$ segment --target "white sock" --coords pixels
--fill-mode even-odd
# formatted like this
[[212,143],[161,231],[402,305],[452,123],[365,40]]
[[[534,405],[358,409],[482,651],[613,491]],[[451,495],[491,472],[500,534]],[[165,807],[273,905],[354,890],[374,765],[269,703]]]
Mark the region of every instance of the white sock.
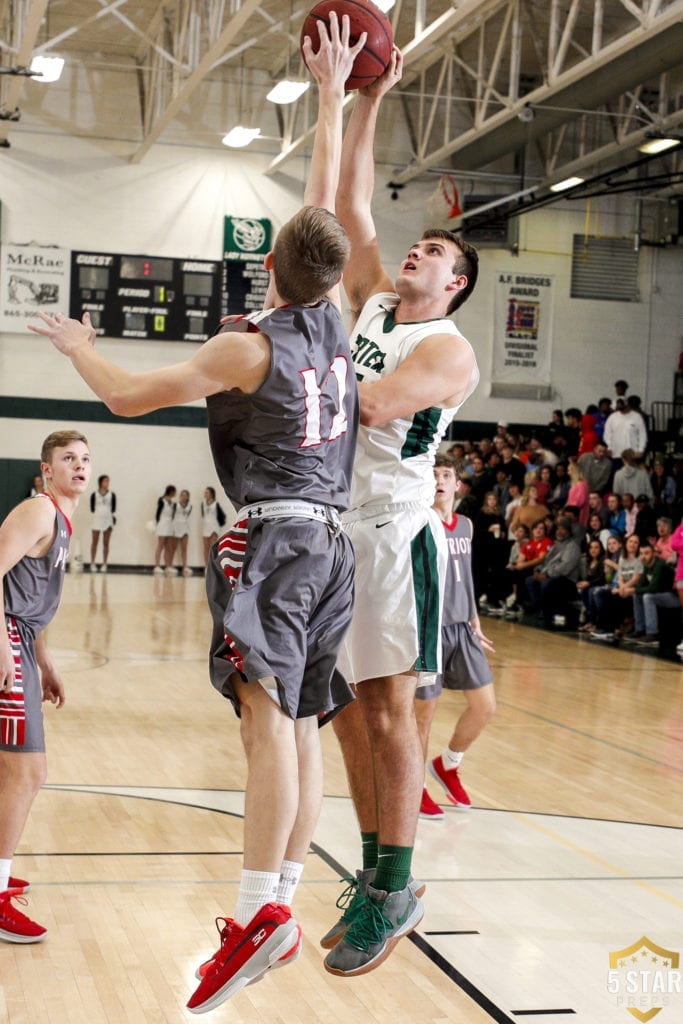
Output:
[[287,906],[291,906],[296,889],[303,871],[304,865],[300,863],[286,860],[282,863],[276,899],[276,902]]
[[458,768],[464,756],[464,752],[460,752],[454,751],[447,747],[441,756],[443,765],[445,770],[451,770],[455,768]]
[[0,859],[0,892],[3,892],[7,890],[11,871],[12,859],[4,860],[6,859]]
[[243,927],[247,925],[259,910],[268,903],[276,901],[277,892],[280,876],[279,872],[264,872],[243,870],[239,886],[237,904],[234,916],[235,921]]

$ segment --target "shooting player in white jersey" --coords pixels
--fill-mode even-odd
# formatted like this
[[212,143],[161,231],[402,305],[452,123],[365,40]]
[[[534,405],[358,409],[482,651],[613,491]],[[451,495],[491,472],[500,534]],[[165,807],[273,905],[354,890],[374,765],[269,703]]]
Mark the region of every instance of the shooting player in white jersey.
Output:
[[414,696],[420,673],[440,670],[440,604],[447,559],[444,531],[432,506],[434,492],[433,465],[438,443],[454,415],[476,386],[479,377],[474,351],[448,316],[470,295],[477,279],[477,251],[449,231],[430,230],[410,246],[394,284],[382,266],[371,206],[374,187],[374,134],[382,98],[401,78],[402,56],[395,47],[388,70],[372,85],[359,90],[345,134],[337,209],[351,241],[351,255],[342,281],[352,309],[351,345],[359,388],[361,419],[352,490],[352,510],[343,518],[356,554],[356,608],[339,660],[340,672],[356,686],[357,700],[334,719],[361,833],[363,859],[353,884],[355,891],[343,914],[320,941],[329,951],[324,964],[329,973],[347,977],[363,974],[381,964],[402,937],[416,926],[423,914],[419,885],[411,878],[411,862],[424,776],[424,761],[414,713]]

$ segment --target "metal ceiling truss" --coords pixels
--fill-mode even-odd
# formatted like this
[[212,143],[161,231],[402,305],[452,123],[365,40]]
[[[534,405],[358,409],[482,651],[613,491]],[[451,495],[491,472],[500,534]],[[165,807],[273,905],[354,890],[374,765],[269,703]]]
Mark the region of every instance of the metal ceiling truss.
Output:
[[25,80],[21,73],[30,63],[49,0],[1,0],[0,5],[0,70],[4,72],[0,77],[0,146],[8,146],[7,138],[12,121],[19,118],[18,102]]
[[144,140],[132,157],[132,162],[139,162],[182,108],[240,34],[251,17],[260,6],[262,0],[204,0],[163,0],[147,33],[152,45],[142,48],[140,55],[140,85]]
[[[550,176],[558,162],[585,155],[611,137],[628,136],[634,119],[640,119],[641,126],[653,130],[667,113],[665,74],[660,77],[659,110],[648,113],[638,100],[644,68],[654,79],[653,67],[666,71],[680,64],[683,51],[683,2],[659,0],[598,0],[582,7],[581,0],[550,0],[548,21],[538,24],[538,5],[528,0],[509,0],[491,11],[468,37],[448,39],[449,52],[439,58],[441,66],[421,70],[415,129],[418,142],[414,160],[393,177],[400,185],[449,160],[459,168],[481,167],[533,142],[540,141],[545,151],[544,172]],[[607,38],[604,18],[609,11],[614,22],[615,9],[626,14]],[[669,104],[681,105],[681,96],[669,96]],[[606,116],[595,109],[602,103]],[[591,25],[585,22],[590,7]]]
[[[683,52],[683,0],[458,0],[397,0],[391,14],[395,37],[404,55],[404,80],[386,101],[384,125],[406,130],[413,157],[392,175],[396,186],[440,169],[526,176],[526,182],[558,180],[571,168],[587,167],[633,143],[639,133],[664,127],[683,110],[680,57]],[[137,9],[136,22],[126,15],[126,0],[100,0],[74,7],[74,20],[61,19],[49,39],[48,0],[0,0],[0,145],[5,143],[25,79],[20,75],[32,56],[72,42],[82,32],[81,53],[91,53],[93,38],[113,41],[120,68],[132,67],[137,75],[142,140],[131,160],[139,162],[209,77],[223,83],[233,111],[237,104],[233,89],[244,89],[251,102],[263,105],[266,89],[299,59],[298,31],[312,0],[161,0],[147,0]],[[311,145],[318,110],[314,89],[293,105],[276,109],[281,149],[268,170],[275,171]],[[227,64],[235,70],[229,79],[222,72]],[[120,31],[112,32],[109,22],[120,25]]]
[[[445,166],[464,172],[490,166],[508,173],[533,159],[535,176],[557,181],[577,160],[585,167],[599,159],[610,143],[615,151],[634,143],[636,126],[644,133],[664,127],[669,116],[683,107],[683,97],[674,88],[669,72],[676,67],[679,78],[683,40],[683,0],[595,0],[588,5],[580,0],[469,0],[427,19],[436,5],[425,0],[415,6],[414,36],[404,43],[397,32],[404,56],[404,76],[398,90],[414,148],[413,160],[393,174],[393,184],[400,185]],[[299,136],[283,139],[282,151],[269,168],[274,171],[310,143],[314,129],[315,111],[310,104]],[[401,11],[394,11],[394,26],[407,29]],[[656,87],[645,95],[641,82],[654,80]]]

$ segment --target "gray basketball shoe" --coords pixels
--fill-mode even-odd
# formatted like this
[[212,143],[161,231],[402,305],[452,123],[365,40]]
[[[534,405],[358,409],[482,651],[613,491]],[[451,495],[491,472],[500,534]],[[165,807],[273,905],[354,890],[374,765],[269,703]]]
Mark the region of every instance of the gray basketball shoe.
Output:
[[368,885],[374,877],[375,868],[357,870],[355,878],[344,879],[349,883],[336,902],[336,906],[343,911],[341,917],[321,939],[319,944],[326,949],[332,949],[344,935],[363,903],[367,892]]
[[[319,944],[326,949],[332,949],[340,940],[344,936],[352,921],[362,906],[366,895],[368,886],[374,877],[375,868],[356,870],[356,877],[344,879],[349,883],[347,887],[336,901],[336,906],[344,911],[341,917],[321,939]],[[424,894],[426,887],[424,883],[410,876],[408,886],[418,898]]]
[[351,977],[366,973],[378,967],[389,955],[400,938],[414,929],[424,916],[424,906],[409,883],[403,890],[391,893],[376,889],[370,884],[367,888],[367,894],[343,937],[328,954],[324,962],[325,969],[335,975]]

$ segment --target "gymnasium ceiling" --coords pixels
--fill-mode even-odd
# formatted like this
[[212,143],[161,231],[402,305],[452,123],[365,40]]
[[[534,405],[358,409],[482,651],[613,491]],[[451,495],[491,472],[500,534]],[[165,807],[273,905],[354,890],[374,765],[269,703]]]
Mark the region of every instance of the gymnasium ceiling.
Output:
[[[683,148],[653,159],[644,158],[637,148],[652,133],[683,134],[683,0],[398,0],[388,14],[406,61],[403,82],[385,101],[377,146],[377,158],[391,168],[392,188],[450,173],[462,191],[490,198],[505,211],[553,197],[547,186],[573,175],[586,179],[582,194],[622,191],[667,200],[683,194]],[[313,89],[294,105],[279,108],[264,97],[279,79],[306,77],[299,60],[299,31],[312,0],[61,0],[0,0],[0,144],[17,144],[23,131],[117,141],[133,163],[143,161],[152,147],[159,144],[220,148],[222,135],[237,123],[261,127],[261,136],[250,148],[267,155],[271,172],[285,170],[293,156],[309,151],[315,117],[315,97]],[[61,80],[49,86],[22,74],[35,54],[59,55],[67,61]]]

